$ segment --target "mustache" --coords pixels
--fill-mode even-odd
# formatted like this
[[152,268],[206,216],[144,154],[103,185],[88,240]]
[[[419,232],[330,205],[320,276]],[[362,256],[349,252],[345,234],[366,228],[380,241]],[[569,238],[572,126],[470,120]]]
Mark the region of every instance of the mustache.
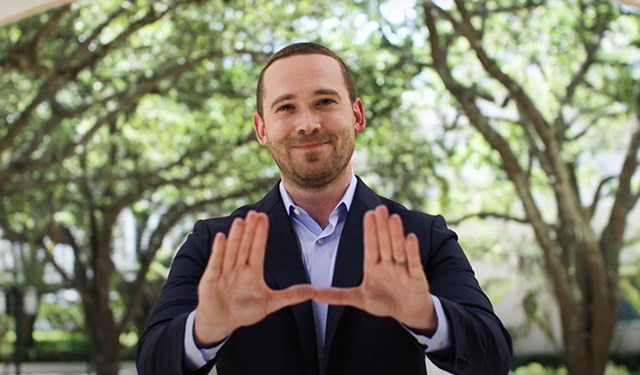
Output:
[[293,138],[286,139],[285,143],[287,147],[295,147],[301,145],[309,144],[334,142],[336,137],[334,134],[326,133],[327,134],[317,133],[315,134],[305,135]]

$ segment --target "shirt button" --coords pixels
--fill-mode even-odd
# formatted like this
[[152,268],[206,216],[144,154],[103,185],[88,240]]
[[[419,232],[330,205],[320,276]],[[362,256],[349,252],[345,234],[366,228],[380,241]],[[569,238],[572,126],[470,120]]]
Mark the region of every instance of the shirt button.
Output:
[[295,207],[293,211],[295,215],[300,215],[300,211],[296,208]]
[[317,358],[320,360],[321,360],[325,357],[324,356],[323,352],[320,352],[320,350],[317,354]]
[[322,238],[318,239],[317,243],[319,244],[323,244],[323,242],[324,242]]

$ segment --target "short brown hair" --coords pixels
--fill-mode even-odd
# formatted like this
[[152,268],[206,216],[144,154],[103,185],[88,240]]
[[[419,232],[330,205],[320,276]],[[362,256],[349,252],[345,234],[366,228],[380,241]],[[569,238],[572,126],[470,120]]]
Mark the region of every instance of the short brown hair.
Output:
[[270,57],[260,74],[257,86],[256,94],[257,108],[258,112],[261,117],[263,116],[263,110],[262,101],[264,94],[263,77],[267,68],[277,60],[296,55],[301,55],[318,54],[328,56],[336,60],[340,65],[344,82],[348,92],[350,101],[353,103],[356,99],[355,90],[351,73],[345,64],[338,55],[326,47],[316,43],[308,42],[292,44],[280,50]]

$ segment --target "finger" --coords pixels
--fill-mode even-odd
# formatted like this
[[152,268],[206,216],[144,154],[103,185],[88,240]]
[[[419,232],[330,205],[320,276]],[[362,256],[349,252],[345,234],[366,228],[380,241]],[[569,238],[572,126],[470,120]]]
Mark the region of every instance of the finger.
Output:
[[207,263],[207,267],[206,271],[213,280],[216,280],[220,276],[226,243],[226,237],[223,232],[218,232],[215,236],[213,241],[211,254]]
[[406,262],[407,256],[405,250],[405,239],[404,235],[402,222],[398,214],[393,214],[389,219],[390,240],[391,240],[393,256],[394,261],[399,262]]
[[242,238],[245,226],[245,221],[240,218],[235,218],[232,224],[227,238],[224,258],[221,272],[225,273],[233,269],[237,255],[238,248]]
[[310,284],[301,284],[299,285],[295,285],[282,290],[272,291],[269,300],[269,304],[267,308],[267,314],[277,311],[285,307],[290,306],[310,300],[315,295],[315,289]]
[[326,303],[330,305],[351,306],[366,312],[363,293],[361,287],[356,287],[354,288],[325,288],[316,291],[313,300],[319,303]]
[[255,268],[258,273],[262,276],[264,262],[265,252],[268,234],[269,222],[267,215],[263,213],[258,213],[257,216],[256,231],[252,243],[249,256],[249,263],[251,267]]
[[410,233],[406,238],[405,244],[407,259],[407,266],[410,274],[412,278],[425,277],[424,272],[422,268],[421,260],[419,250],[419,243],[417,237],[414,233]]
[[378,248],[378,243],[376,225],[375,216],[374,211],[369,211],[365,213],[363,220],[364,250],[364,265],[365,269],[376,264],[380,261],[380,256]]
[[380,256],[382,262],[390,262],[393,256],[391,248],[391,243],[389,235],[389,224],[388,211],[385,205],[381,205],[375,208],[376,229],[377,228],[378,245]]
[[255,211],[249,211],[245,218],[245,229],[238,248],[237,257],[235,262],[235,266],[242,265],[246,264],[256,230],[257,219],[257,215]]

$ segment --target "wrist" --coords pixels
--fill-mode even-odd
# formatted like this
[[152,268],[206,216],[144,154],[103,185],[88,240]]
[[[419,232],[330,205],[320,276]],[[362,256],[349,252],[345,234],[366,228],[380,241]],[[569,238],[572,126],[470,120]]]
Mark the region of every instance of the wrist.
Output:
[[220,325],[210,325],[206,323],[204,317],[198,315],[198,311],[196,310],[193,327],[193,336],[196,346],[200,349],[214,347],[223,341],[231,334],[233,330],[224,327]]
[[434,304],[432,299],[430,297],[430,303],[426,309],[420,315],[418,319],[413,319],[409,322],[405,322],[405,326],[417,334],[429,337],[433,336],[438,326],[438,320],[437,315]]
[[430,338],[434,335],[436,330],[436,326],[432,328],[416,328],[409,326],[407,326],[407,328],[416,334]]

